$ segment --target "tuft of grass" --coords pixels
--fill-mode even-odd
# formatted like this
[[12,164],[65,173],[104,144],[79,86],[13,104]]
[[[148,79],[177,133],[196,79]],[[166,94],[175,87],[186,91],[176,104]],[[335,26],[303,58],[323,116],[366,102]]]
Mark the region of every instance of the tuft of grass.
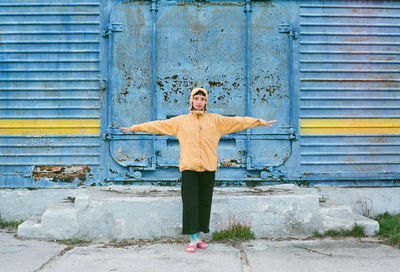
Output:
[[380,227],[380,231],[376,234],[378,235],[382,238],[386,238],[387,239],[386,243],[396,247],[400,248],[400,214],[398,214],[392,215],[386,212],[384,214],[380,214],[374,219],[378,221]]
[[360,225],[355,224],[352,229],[349,230],[345,230],[344,233],[345,236],[349,236],[359,238],[364,237],[366,236],[364,227]]
[[214,232],[213,231],[212,238],[214,240],[249,240],[254,238],[254,234],[251,230],[249,226],[243,226],[239,224],[234,224],[236,225],[232,225],[227,229],[222,230]]
[[0,229],[12,228],[16,228],[25,221],[22,220],[16,221],[8,221],[4,220],[0,215]]
[[152,234],[153,241],[160,241],[162,238],[163,237]]
[[333,229],[325,231],[324,233],[320,233],[317,231],[314,232],[313,237],[321,238],[324,237],[354,237],[358,238],[365,237],[365,231],[364,227],[359,225],[355,224],[352,229],[347,230],[349,229],[335,230]]
[[84,244],[90,243],[91,241],[76,239],[78,238],[73,238],[75,239],[65,239],[62,241],[64,245],[70,246]]
[[241,216],[231,216],[229,213],[229,219],[225,227],[224,221],[217,224],[219,226],[219,230],[215,231],[212,235],[212,239],[221,241],[222,240],[249,240],[254,238],[254,233],[252,232],[250,227],[251,223],[251,218],[245,215]]

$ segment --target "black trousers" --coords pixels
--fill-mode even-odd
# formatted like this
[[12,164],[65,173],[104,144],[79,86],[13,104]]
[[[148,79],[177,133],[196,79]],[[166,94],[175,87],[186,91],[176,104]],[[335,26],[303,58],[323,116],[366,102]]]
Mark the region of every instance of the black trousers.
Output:
[[209,233],[209,227],[213,190],[215,178],[215,171],[198,172],[189,170],[183,170],[181,178],[181,191],[183,206],[183,225],[182,234],[193,234],[198,232]]

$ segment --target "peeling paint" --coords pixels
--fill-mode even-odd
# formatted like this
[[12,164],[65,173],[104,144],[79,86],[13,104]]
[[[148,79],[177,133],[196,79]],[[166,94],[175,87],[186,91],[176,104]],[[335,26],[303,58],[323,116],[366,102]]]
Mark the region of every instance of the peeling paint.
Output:
[[239,160],[235,159],[229,159],[222,161],[220,164],[221,167],[228,167],[237,166],[241,166],[241,162]]
[[42,165],[40,166],[35,166],[33,170],[32,175],[35,181],[40,181],[38,180],[43,179],[54,182],[59,182],[72,183],[77,178],[81,184],[86,181],[86,177],[90,170],[89,166],[85,165],[68,165],[64,166],[54,165]]
[[214,81],[210,81],[208,82],[210,87],[215,87],[215,86],[219,87],[224,85],[223,82]]

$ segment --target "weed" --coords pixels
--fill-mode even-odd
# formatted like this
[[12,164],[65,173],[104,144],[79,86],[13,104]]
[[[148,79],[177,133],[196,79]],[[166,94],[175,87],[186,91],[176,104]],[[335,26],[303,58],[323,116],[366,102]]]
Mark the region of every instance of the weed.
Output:
[[386,243],[397,247],[400,248],[400,214],[392,215],[386,212],[384,214],[380,214],[374,219],[378,221],[380,227],[380,231],[377,233],[380,237],[384,238],[388,238],[387,239]]
[[356,202],[359,203],[361,210],[361,214],[366,217],[371,217],[371,212],[373,208],[373,202],[372,200],[368,198],[365,198],[358,201]]
[[366,236],[364,227],[359,225],[355,224],[352,229],[348,230],[346,229],[336,230],[332,229],[328,230],[323,233],[320,233],[317,231],[314,232],[313,237],[321,238],[324,237],[353,237],[360,238]]
[[162,237],[160,236],[158,236],[154,234],[152,234],[153,241],[160,241]]
[[[248,218],[244,218],[243,217],[241,221],[237,216],[230,216],[229,214],[229,220],[228,224],[226,228],[222,228],[218,231],[213,232],[212,237],[213,240],[247,240],[252,239],[254,238],[254,234],[251,230],[250,225],[247,219]],[[220,224],[221,227],[224,224]]]
[[215,240],[247,240],[252,239],[254,238],[254,234],[248,226],[237,225],[233,225],[229,228],[224,230],[217,231],[212,234],[212,239]]
[[345,230],[344,233],[345,236],[349,236],[359,238],[364,237],[366,236],[365,232],[365,228],[363,226],[355,224],[352,229],[349,230]]
[[90,243],[91,241],[86,240],[82,240],[75,238],[73,239],[65,239],[63,240],[63,244],[68,245],[66,246],[70,246],[77,245]]
[[2,218],[0,214],[0,229],[12,228],[16,228],[25,221],[22,220],[16,221],[7,221]]
[[323,234],[318,232],[318,231],[315,230],[313,234],[313,237],[318,238],[322,238],[323,236]]

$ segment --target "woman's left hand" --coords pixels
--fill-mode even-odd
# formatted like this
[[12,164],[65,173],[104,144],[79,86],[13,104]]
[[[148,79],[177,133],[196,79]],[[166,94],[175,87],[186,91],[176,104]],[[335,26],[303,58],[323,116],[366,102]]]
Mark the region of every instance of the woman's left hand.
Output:
[[120,130],[121,130],[125,133],[130,132],[132,131],[130,127],[121,127]]

